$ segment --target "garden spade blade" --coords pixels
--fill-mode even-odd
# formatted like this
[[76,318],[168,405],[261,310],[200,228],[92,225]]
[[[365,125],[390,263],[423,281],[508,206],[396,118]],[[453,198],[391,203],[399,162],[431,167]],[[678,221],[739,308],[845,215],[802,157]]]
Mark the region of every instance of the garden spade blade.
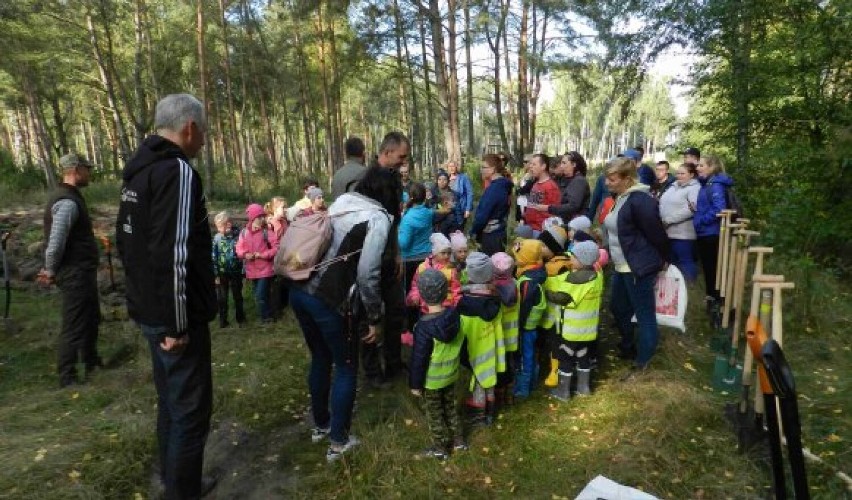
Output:
[[732,394],[739,390],[742,379],[742,364],[737,362],[737,347],[731,347],[731,354],[727,356],[723,354],[717,354],[714,365],[713,378],[712,380],[714,388],[721,391],[725,391]]
[[2,252],[2,258],[4,282],[5,294],[5,304],[3,320],[5,330],[9,335],[14,334],[18,331],[17,326],[10,316],[11,300],[11,291],[10,274],[7,257],[7,243],[11,232],[7,231],[3,231],[0,237]]

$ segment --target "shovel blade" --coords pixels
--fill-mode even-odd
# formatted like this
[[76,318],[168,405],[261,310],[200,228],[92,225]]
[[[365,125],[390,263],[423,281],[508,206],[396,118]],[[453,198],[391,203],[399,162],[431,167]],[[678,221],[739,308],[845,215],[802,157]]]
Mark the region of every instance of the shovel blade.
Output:
[[717,355],[715,359],[712,381],[714,389],[734,394],[740,389],[742,377],[742,364],[737,364],[731,365],[729,356]]

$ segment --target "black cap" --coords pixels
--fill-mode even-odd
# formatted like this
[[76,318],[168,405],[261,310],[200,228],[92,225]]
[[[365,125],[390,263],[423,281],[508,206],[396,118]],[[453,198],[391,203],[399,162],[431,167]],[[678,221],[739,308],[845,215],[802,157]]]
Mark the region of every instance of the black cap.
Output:
[[699,158],[701,157],[699,149],[694,147],[690,147],[683,150],[681,154],[684,155],[691,155],[696,157]]

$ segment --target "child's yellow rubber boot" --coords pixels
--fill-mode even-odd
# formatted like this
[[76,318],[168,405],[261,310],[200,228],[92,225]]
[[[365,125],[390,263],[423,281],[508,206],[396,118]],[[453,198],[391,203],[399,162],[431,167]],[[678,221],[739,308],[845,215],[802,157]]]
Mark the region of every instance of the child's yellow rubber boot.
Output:
[[558,384],[558,370],[559,362],[551,356],[550,361],[550,371],[547,377],[544,382],[545,387],[556,387]]

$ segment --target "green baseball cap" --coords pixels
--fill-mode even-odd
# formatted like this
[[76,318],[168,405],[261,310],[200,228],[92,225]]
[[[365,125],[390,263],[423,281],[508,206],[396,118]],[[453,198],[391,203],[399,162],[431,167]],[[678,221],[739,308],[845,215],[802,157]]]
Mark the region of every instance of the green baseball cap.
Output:
[[78,166],[82,166],[90,168],[94,167],[88,160],[81,156],[75,153],[70,153],[61,157],[59,161],[60,165],[63,169],[68,169],[73,168]]

